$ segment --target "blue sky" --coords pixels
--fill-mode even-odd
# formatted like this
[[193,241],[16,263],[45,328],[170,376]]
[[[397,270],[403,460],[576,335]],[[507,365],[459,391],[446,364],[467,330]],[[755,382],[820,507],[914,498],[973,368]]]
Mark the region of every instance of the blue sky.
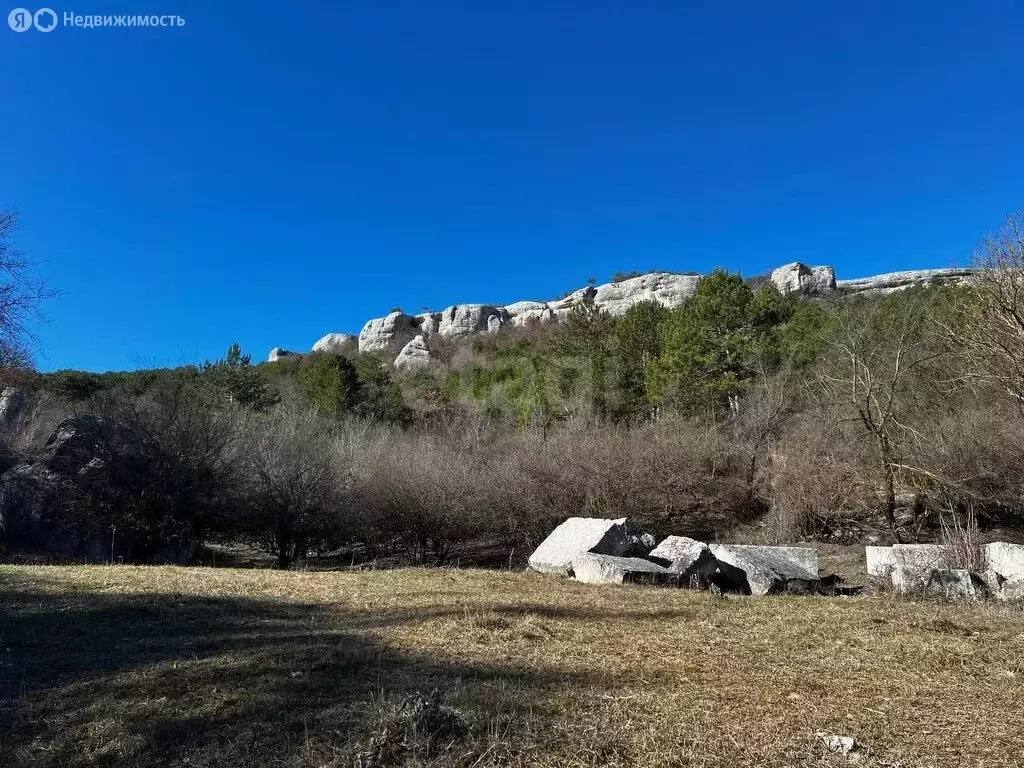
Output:
[[47,305],[39,330],[39,368],[124,369],[216,358],[235,340],[259,359],[275,344],[303,351],[325,332],[350,331],[397,305],[414,312],[458,302],[550,298],[587,280],[634,269],[707,270],[719,264],[751,275],[792,260],[834,264],[840,277],[963,262],[978,239],[1024,202],[1024,102],[1022,98],[1024,6],[1013,2],[605,2],[228,2],[83,2],[53,9],[81,14],[178,13],[187,21],[181,29],[67,29],[19,34],[0,26],[0,203],[21,211],[20,244],[61,297]]

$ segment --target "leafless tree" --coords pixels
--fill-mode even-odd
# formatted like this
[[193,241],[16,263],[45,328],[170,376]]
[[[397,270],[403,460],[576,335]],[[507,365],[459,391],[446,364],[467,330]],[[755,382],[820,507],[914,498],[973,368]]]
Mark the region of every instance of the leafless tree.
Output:
[[908,465],[906,459],[908,444],[923,437],[908,418],[914,409],[914,399],[920,394],[929,364],[943,353],[933,345],[933,337],[927,333],[928,300],[924,295],[909,293],[889,301],[877,301],[834,309],[835,331],[827,358],[829,363],[820,369],[815,383],[822,404],[840,417],[859,426],[861,435],[872,444],[881,494],[884,520],[896,541],[903,541],[896,518],[897,491],[909,477],[926,473],[922,469]]
[[32,270],[23,253],[15,246],[14,237],[19,224],[17,211],[0,209],[0,368],[18,368],[27,366],[31,360],[31,350],[34,340],[30,325],[32,321],[39,318],[39,308],[41,303],[55,295]]
[[946,327],[947,334],[961,350],[965,359],[963,376],[971,383],[992,386],[1008,395],[1024,410],[1024,208],[1016,214],[1009,217],[1002,228],[983,242],[976,253],[974,261],[978,271],[972,289],[965,290],[960,294],[955,327]]
[[315,546],[336,543],[339,535],[343,533],[344,515],[352,480],[351,446],[341,439],[329,422],[306,410],[279,408],[267,414],[249,414],[248,466],[245,471],[248,501],[240,527],[249,532],[253,541],[276,557],[278,567],[285,569]]

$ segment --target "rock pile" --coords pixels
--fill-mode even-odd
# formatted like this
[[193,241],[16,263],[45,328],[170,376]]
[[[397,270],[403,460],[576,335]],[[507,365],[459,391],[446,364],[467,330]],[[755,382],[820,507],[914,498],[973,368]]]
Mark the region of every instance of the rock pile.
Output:
[[[823,591],[824,585],[820,577],[817,552],[811,548],[738,545],[710,545],[687,537],[669,536],[659,543],[627,518],[611,519],[571,517],[554,529],[528,559],[532,570],[572,577],[581,582],[593,584],[645,583],[700,588],[713,588],[720,591],[757,596],[783,592],[816,593]],[[835,585],[834,577],[827,583]]]
[[936,544],[897,544],[890,547],[866,547],[867,571],[875,586],[900,594],[966,599],[972,599],[989,596],[1001,599],[1024,599],[1024,545],[997,542],[981,546],[980,557],[973,568],[958,560],[950,548]]

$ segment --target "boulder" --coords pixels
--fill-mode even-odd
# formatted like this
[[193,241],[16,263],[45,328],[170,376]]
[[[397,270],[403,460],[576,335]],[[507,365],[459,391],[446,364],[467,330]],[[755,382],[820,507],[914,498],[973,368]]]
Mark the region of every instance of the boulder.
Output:
[[826,295],[836,290],[836,282],[834,270],[831,266],[819,266],[811,267],[798,262],[794,262],[780,267],[772,271],[770,279],[782,294],[798,293],[806,295]]
[[394,369],[405,372],[420,372],[428,369],[431,363],[430,352],[422,335],[418,335],[403,347],[394,362]]
[[557,526],[529,557],[528,564],[533,570],[545,573],[555,573],[565,576],[570,575],[574,560],[587,553],[623,556],[635,543],[636,530],[627,518],[613,519],[572,517]]
[[948,548],[942,545],[930,544],[897,544],[890,547],[866,547],[867,568],[869,576],[876,585],[892,589],[898,592],[925,592],[935,569],[954,567]]
[[679,576],[682,582],[702,586],[706,584],[719,566],[708,544],[683,536],[669,536],[654,548],[646,557],[662,565],[670,572]]
[[416,316],[415,319],[419,333],[425,337],[428,338],[438,332],[441,319],[441,313],[425,312]]
[[398,345],[404,346],[418,334],[418,319],[405,314],[399,310],[394,310],[384,317],[369,320],[364,326],[359,335],[358,346],[360,352],[373,352],[382,351]]
[[982,550],[982,557],[985,569],[993,571],[1003,579],[1008,580],[1024,579],[1024,545],[997,542],[983,545]]
[[[153,505],[151,511],[160,510],[160,480],[167,478],[166,456],[159,445],[142,432],[124,424],[93,416],[78,416],[62,420],[38,454],[6,471],[0,478],[0,530],[7,545],[14,550],[85,559],[98,562],[120,559],[130,562],[149,562],[158,554],[163,561],[186,562],[194,556],[197,544],[186,519],[146,518],[146,505],[135,506],[141,498]],[[115,532],[110,531],[110,519],[102,509],[120,510],[127,505],[135,514],[125,516]]]
[[455,339],[483,332],[494,332],[498,330],[510,320],[505,308],[482,304],[451,305],[442,312],[437,332],[444,338]]
[[711,551],[720,566],[715,580],[721,588],[759,596],[772,593],[792,591],[803,592],[817,590],[819,578],[818,553],[812,548],[745,545],[711,545]]
[[297,354],[293,352],[279,347],[275,347],[268,353],[268,362],[273,363],[287,357],[291,357]]
[[645,559],[632,557],[623,557],[595,554],[582,554],[574,558],[571,567],[572,574],[577,581],[592,584],[657,583],[669,581],[674,576],[664,568]]
[[26,404],[26,397],[22,391],[12,388],[5,388],[0,395],[0,427],[9,427],[16,423],[24,412]]
[[312,350],[315,353],[330,354],[340,354],[357,350],[359,342],[358,336],[345,333],[329,333],[322,337],[313,345]]
[[505,306],[504,310],[508,315],[510,324],[515,327],[529,327],[553,322],[558,319],[547,302],[527,301],[521,301]]
[[924,592],[929,596],[956,599],[976,599],[979,595],[979,591],[976,587],[975,581],[970,571],[963,569],[956,569],[939,568],[932,570]]

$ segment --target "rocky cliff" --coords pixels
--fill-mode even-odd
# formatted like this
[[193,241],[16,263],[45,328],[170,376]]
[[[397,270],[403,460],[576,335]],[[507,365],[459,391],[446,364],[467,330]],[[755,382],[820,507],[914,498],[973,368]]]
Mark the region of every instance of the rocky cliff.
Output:
[[[395,310],[385,316],[367,321],[357,337],[347,333],[328,333],[313,345],[313,352],[339,352],[357,348],[359,352],[401,351],[399,368],[415,370],[423,367],[428,339],[433,336],[456,339],[479,333],[495,332],[506,326],[518,327],[557,322],[589,291],[594,291],[596,306],[614,315],[623,315],[632,305],[645,300],[653,300],[669,307],[679,306],[695,292],[700,275],[665,272],[651,272],[643,275],[591,287],[580,288],[559,299],[547,301],[519,301],[504,306],[472,303],[452,305],[442,311],[411,315]],[[895,272],[870,277],[837,281],[832,266],[809,266],[795,261],[773,270],[768,278],[783,294],[798,293],[820,297],[851,294],[886,294],[918,285],[967,281],[973,272],[967,269],[937,269]],[[271,362],[293,353],[275,347],[268,356]]]

